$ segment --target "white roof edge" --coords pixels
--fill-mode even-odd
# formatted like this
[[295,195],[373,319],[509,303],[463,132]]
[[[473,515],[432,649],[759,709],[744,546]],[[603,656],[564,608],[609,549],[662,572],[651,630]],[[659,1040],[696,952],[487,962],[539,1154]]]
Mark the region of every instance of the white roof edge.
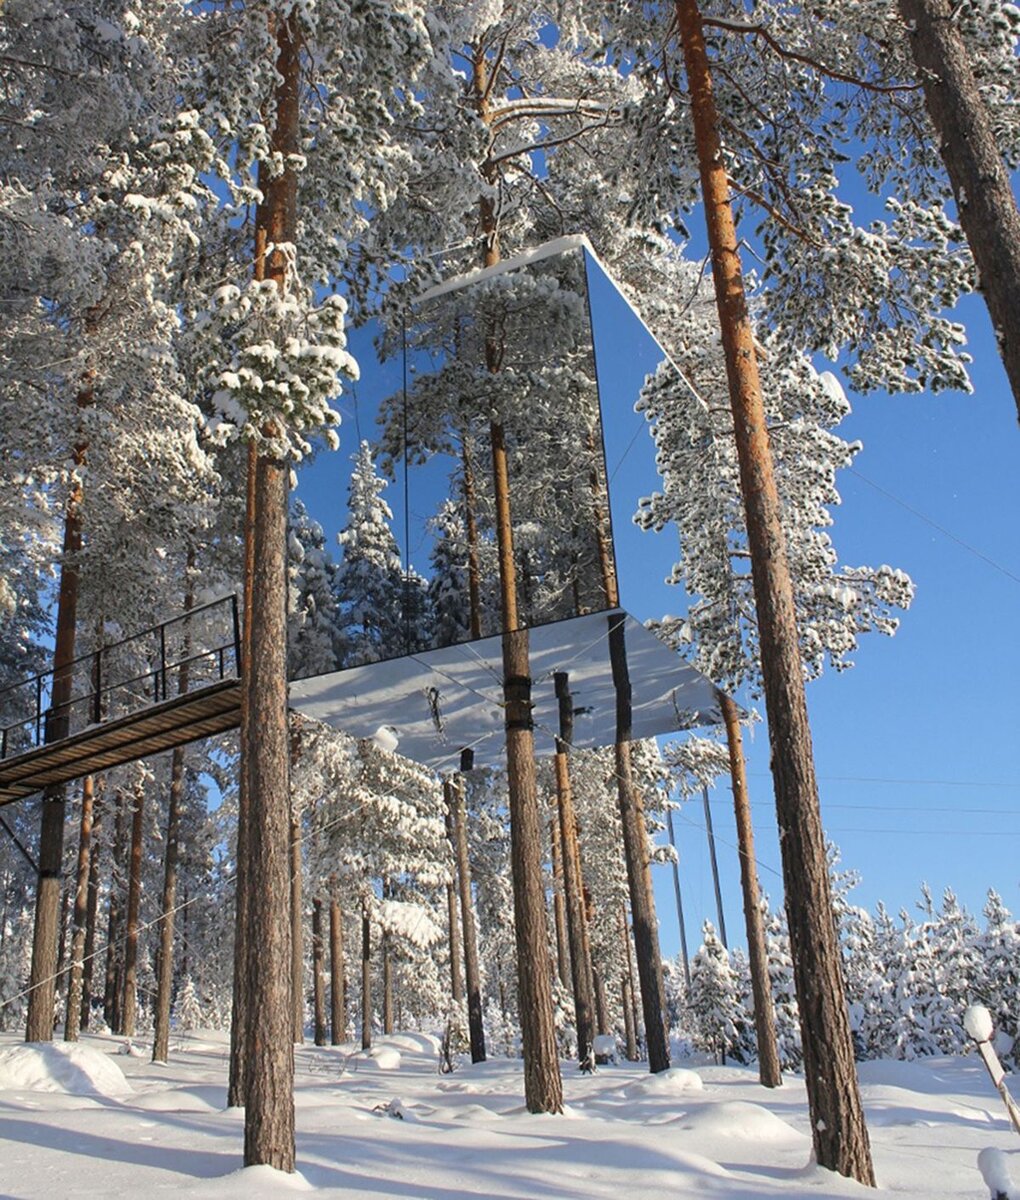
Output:
[[416,304],[430,301],[455,290],[512,271],[571,249],[585,249],[594,256],[594,250],[585,234],[573,234],[554,239],[486,268],[482,268],[456,276],[427,290],[415,299]]

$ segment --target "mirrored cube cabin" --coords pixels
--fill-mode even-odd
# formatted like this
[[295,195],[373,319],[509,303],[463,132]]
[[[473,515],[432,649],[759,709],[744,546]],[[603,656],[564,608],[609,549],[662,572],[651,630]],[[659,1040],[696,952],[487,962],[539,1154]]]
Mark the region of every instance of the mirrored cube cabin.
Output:
[[517,625],[530,629],[536,750],[552,752],[557,725],[556,675],[565,675],[576,712],[574,740],[577,745],[611,744],[615,739],[616,694],[608,648],[610,619],[623,622],[637,738],[719,720],[714,688],[640,625],[651,613],[642,597],[672,572],[676,539],[642,532],[632,521],[640,499],[657,487],[652,431],[635,406],[648,375],[670,367],[664,354],[582,238],[563,238],[500,264],[451,279],[422,295],[399,327],[380,339],[377,403],[359,402],[359,425],[367,435],[369,411],[376,421],[377,463],[393,482],[388,493],[404,555],[399,570],[390,562],[389,612],[364,604],[341,671],[291,683],[291,706],[359,737],[390,729],[401,753],[443,770],[457,767],[462,749],[472,749],[476,765],[499,761],[503,751],[501,635],[507,624],[501,597],[497,525],[502,518],[494,482],[493,443],[505,445],[506,485],[516,581]]

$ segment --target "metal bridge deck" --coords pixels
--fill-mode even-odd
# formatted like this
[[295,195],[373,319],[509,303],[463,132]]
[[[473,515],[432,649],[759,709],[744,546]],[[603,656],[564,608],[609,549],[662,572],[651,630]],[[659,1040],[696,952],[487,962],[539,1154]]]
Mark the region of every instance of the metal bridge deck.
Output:
[[0,762],[0,806],[36,793],[48,785],[66,782],[88,774],[123,764],[238,727],[240,719],[240,682],[236,679],[226,679],[113,720],[89,727],[60,741],[39,746]]

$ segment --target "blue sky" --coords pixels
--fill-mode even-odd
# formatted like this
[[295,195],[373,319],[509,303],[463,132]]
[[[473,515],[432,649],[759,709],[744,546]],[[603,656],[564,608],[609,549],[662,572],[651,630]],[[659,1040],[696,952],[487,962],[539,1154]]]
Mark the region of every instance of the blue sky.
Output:
[[[856,901],[871,909],[881,898],[891,910],[914,910],[922,880],[938,895],[949,885],[972,912],[980,909],[988,886],[995,887],[1015,914],[1020,912],[1020,776],[1017,772],[1020,585],[1020,444],[1014,407],[981,301],[971,297],[963,307],[974,356],[974,396],[850,397],[855,410],[842,427],[844,436],[862,439],[865,448],[839,482],[843,500],[832,535],[844,563],[886,562],[906,570],[915,580],[918,595],[895,638],[865,637],[851,672],[830,673],[807,687],[825,830],[841,848],[844,866],[861,872]],[[765,729],[760,727],[747,755],[763,888],[779,895],[779,863]],[[689,922],[713,916],[714,904],[701,812],[693,807],[677,827]],[[742,922],[729,790],[720,785],[712,799],[723,878],[724,902],[732,941]],[[658,888],[667,947],[674,924],[665,887]]]
[[[842,561],[850,565],[887,563],[906,570],[917,583],[917,597],[895,638],[864,637],[853,669],[809,684],[808,695],[825,828],[842,850],[843,865],[861,873],[856,902],[914,910],[924,880],[938,896],[950,885],[969,909],[978,912],[991,885],[1020,917],[1020,777],[1014,768],[1020,712],[1015,682],[1020,676],[1020,645],[1015,628],[1020,612],[1020,444],[1014,407],[981,301],[970,297],[960,309],[970,334],[975,395],[850,397],[854,411],[841,428],[842,435],[865,443],[853,469],[838,477],[843,500],[831,534]],[[340,452],[323,455],[300,472],[298,493],[332,539],[344,520],[349,459],[360,435],[371,437],[371,375],[366,371],[355,412],[353,397],[344,397]],[[625,604],[641,619],[679,610],[683,599],[661,581],[673,558],[675,535],[640,534],[616,518],[616,530]],[[675,816],[689,942],[696,948],[702,919],[714,919],[714,900],[700,800]],[[761,884],[777,901],[781,890],[766,730],[762,724],[746,742]],[[742,941],[739,876],[729,787],[722,780],[711,796],[730,941]],[[664,953],[675,954],[679,941],[669,869],[658,867],[657,892]],[[629,452],[618,480],[637,493],[655,485],[650,446],[639,442]],[[610,467],[629,443],[636,419],[617,404],[617,427],[607,430]],[[621,347],[620,361],[641,372],[649,350],[636,339]],[[361,333],[351,346],[365,364],[368,337]],[[399,515],[403,497],[394,486],[386,496]]]

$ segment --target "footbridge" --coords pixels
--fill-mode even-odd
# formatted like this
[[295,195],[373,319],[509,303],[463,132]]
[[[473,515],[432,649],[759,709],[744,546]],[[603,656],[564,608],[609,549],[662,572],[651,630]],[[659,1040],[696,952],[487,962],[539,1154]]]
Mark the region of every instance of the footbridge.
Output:
[[[240,632],[237,597],[230,595],[192,608],[167,621],[136,634],[104,644],[56,670],[48,670],[0,691],[0,806],[53,786],[238,727],[240,720]],[[53,702],[61,694],[68,699]]]

